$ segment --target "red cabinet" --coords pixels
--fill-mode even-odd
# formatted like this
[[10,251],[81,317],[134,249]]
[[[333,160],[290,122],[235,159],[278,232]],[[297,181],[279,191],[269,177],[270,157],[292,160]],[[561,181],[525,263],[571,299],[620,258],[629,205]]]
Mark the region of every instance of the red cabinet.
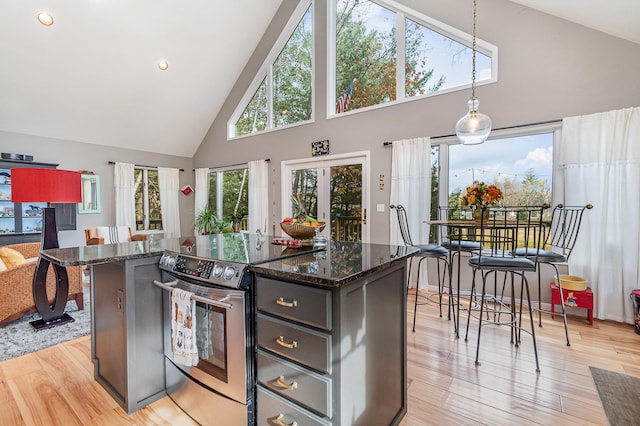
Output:
[[[590,325],[593,325],[593,292],[588,286],[587,289],[582,291],[575,291],[563,289],[564,302],[566,307],[578,307],[587,309],[587,315]],[[555,305],[561,305],[561,301],[559,288],[555,283],[551,283],[551,317],[554,318],[554,311]]]

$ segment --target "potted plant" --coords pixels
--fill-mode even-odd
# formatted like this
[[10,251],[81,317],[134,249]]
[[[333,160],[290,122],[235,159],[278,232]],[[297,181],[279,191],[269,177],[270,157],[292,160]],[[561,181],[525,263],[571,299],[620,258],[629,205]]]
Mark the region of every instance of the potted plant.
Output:
[[197,233],[204,235],[217,233],[221,233],[224,229],[228,227],[228,224],[219,217],[217,215],[215,211],[208,206],[199,211],[196,215],[194,223],[194,228]]
[[231,215],[232,224],[233,230],[233,232],[237,233],[240,232],[240,226],[241,222],[245,215],[244,213],[233,212]]

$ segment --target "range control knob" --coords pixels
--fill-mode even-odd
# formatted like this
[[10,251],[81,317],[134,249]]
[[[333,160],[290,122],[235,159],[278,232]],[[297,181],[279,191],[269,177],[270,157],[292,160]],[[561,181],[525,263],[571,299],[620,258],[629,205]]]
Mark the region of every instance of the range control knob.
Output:
[[213,269],[213,275],[218,278],[222,276],[223,272],[223,267],[217,264],[216,264]]
[[226,266],[224,270],[224,278],[228,280],[231,280],[235,275],[235,268],[232,266]]

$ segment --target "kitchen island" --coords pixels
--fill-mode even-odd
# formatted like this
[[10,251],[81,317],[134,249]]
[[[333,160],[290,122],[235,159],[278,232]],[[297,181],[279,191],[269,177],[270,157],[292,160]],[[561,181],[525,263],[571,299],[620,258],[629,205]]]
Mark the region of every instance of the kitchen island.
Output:
[[[397,424],[406,413],[406,257],[412,254],[412,249],[393,246],[331,241],[324,251],[291,249],[273,245],[268,236],[263,247],[269,252],[262,261],[246,263],[252,276],[254,353],[255,372],[249,379],[256,386],[256,424],[317,424],[322,425]],[[164,382],[162,303],[166,293],[151,283],[161,278],[158,262],[164,250],[213,258],[223,256],[222,251],[212,249],[214,236],[206,236],[43,251],[44,257],[63,266],[91,265],[92,356],[96,378],[126,410],[130,413],[165,395]],[[211,413],[211,423],[215,425],[215,413]]]

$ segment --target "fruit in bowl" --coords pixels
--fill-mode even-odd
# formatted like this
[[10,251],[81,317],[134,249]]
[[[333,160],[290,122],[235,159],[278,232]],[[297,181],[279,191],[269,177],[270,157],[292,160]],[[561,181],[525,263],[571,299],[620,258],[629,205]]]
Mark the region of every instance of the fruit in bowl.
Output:
[[314,236],[317,228],[319,228],[320,232],[325,228],[326,224],[325,222],[321,222],[310,216],[306,216],[305,218],[297,217],[290,217],[284,218],[280,224],[281,228],[286,234],[295,239],[308,240],[312,239]]

